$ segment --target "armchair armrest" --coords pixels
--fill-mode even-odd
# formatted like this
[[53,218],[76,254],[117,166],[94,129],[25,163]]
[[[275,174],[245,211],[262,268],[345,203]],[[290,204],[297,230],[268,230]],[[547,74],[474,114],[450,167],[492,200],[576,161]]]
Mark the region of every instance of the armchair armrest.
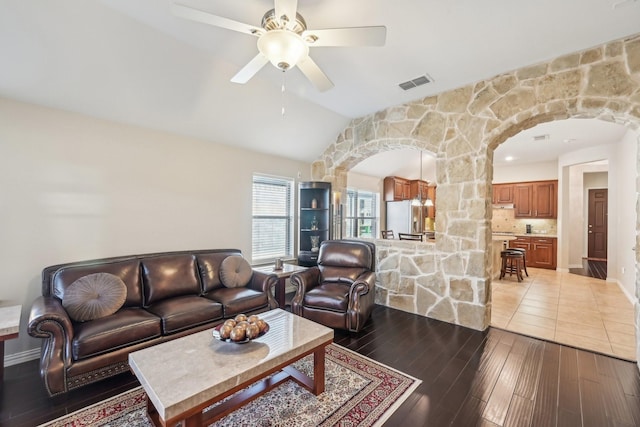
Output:
[[355,303],[359,298],[361,296],[367,295],[369,292],[374,293],[375,291],[375,272],[367,271],[359,276],[353,283],[350,288],[350,300]]
[[51,396],[68,391],[65,379],[65,368],[71,364],[71,344],[74,334],[72,322],[58,298],[41,296],[35,299],[32,305],[28,325],[28,334],[34,337],[45,339],[42,345],[42,352],[40,362],[40,368],[47,390]]
[[261,292],[266,292],[270,309],[278,308],[278,304],[273,296],[273,291],[272,291],[278,282],[278,277],[274,274],[269,274],[255,270],[253,270],[253,274],[251,280],[246,286],[251,289]]
[[349,293],[349,299],[347,313],[347,329],[358,332],[369,317],[372,310],[375,304],[375,272],[369,271],[360,275],[356,281],[351,285]]
[[296,288],[296,292],[291,304],[293,314],[302,315],[304,294],[308,291],[319,285],[320,271],[318,267],[312,267],[305,270],[295,273],[290,276],[290,283]]

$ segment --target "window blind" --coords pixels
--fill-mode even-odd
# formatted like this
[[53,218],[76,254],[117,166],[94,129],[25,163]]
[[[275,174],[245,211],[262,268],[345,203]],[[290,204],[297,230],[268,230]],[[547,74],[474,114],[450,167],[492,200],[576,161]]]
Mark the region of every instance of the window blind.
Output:
[[252,234],[252,261],[256,263],[273,261],[277,258],[288,258],[293,257],[293,195],[294,183],[293,179],[267,176],[263,175],[253,175],[252,215],[253,219]]

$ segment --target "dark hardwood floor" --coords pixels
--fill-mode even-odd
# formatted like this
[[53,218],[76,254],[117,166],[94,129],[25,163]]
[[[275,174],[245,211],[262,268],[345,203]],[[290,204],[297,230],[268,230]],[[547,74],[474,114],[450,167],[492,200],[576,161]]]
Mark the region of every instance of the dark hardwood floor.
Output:
[[[492,328],[481,332],[418,316],[377,305],[366,327],[358,334],[336,331],[334,342],[422,380],[421,384],[387,422],[384,426],[475,426],[640,426],[640,376],[637,366],[633,363]],[[53,398],[47,398],[39,376],[37,361],[6,368],[0,399],[0,426],[34,426],[122,392],[138,385],[134,377],[126,374]]]
[[591,260],[586,258],[582,260],[583,268],[570,268],[569,271],[574,274],[606,280],[607,276],[607,261],[597,260]]

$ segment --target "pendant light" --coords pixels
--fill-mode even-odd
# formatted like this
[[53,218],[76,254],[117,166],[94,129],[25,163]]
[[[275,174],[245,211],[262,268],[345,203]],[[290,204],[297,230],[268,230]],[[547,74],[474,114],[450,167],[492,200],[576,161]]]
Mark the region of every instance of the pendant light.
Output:
[[[423,206],[432,207],[433,205],[433,201],[429,198],[427,198],[423,203],[422,196],[422,192],[419,184],[418,187],[418,192],[417,196],[413,199],[411,205],[414,206]],[[422,172],[422,167],[423,163],[422,158],[422,150],[420,150],[420,181],[424,180],[423,179]]]
[[[423,206],[423,204],[421,194],[422,193],[420,184],[419,186],[418,184],[418,191],[416,196],[412,201],[411,205],[414,206]],[[420,150],[420,181],[422,181],[422,150]]]

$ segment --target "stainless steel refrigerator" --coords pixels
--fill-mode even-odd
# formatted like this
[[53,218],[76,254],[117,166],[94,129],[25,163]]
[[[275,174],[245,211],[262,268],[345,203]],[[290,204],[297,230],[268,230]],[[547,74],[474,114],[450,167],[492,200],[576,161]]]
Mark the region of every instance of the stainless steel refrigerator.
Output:
[[423,231],[424,221],[424,208],[419,206],[412,206],[412,200],[405,200],[403,201],[386,202],[386,230],[393,230],[396,236],[400,233],[420,233]]

